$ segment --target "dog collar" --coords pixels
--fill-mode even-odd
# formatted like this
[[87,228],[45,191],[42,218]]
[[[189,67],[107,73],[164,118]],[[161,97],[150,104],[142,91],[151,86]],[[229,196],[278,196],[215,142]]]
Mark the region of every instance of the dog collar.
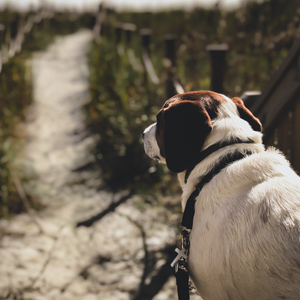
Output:
[[206,184],[211,181],[212,178],[216,175],[223,169],[229,165],[247,156],[252,154],[252,152],[251,151],[247,151],[242,153],[238,151],[235,151],[235,152],[228,155],[221,159],[219,163],[207,174],[203,177],[203,178],[197,185],[194,191],[187,200],[183,215],[182,222],[182,226],[186,228],[191,230],[192,228],[194,213],[195,200],[203,188],[205,184]]
[[185,184],[187,181],[189,176],[197,164],[198,164],[207,157],[214,152],[220,149],[230,145],[246,143],[254,143],[254,141],[250,139],[244,140],[243,140],[239,138],[235,138],[228,141],[216,143],[210,146],[204,150],[200,152],[200,153],[196,161],[194,162],[192,166],[188,167],[185,174]]

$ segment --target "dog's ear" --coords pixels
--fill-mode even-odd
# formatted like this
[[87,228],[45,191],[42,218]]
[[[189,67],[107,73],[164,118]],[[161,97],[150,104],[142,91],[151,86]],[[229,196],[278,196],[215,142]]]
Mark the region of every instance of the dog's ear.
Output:
[[236,105],[241,118],[248,122],[252,128],[253,130],[262,132],[262,125],[259,119],[254,116],[245,106],[242,100],[243,99],[237,98],[239,97],[235,97],[231,99]]
[[165,156],[168,168],[175,173],[181,172],[187,169],[196,159],[202,148],[205,139],[212,129],[211,121],[208,114],[201,104],[197,101],[178,101],[173,103],[164,110],[164,144]]

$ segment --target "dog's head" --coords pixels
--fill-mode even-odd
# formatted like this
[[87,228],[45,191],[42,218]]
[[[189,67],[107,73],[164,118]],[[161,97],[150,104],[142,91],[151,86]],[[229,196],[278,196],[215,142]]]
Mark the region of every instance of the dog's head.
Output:
[[[163,163],[167,163],[168,168],[174,172],[179,173],[185,170],[196,160],[197,156],[205,146],[205,144],[209,137],[213,135],[218,136],[219,141],[229,139],[233,137],[248,138],[240,135],[247,135],[246,131],[262,131],[261,122],[245,107],[241,99],[236,97],[232,99],[220,94],[208,91],[197,91],[177,95],[167,100],[157,115],[157,122],[148,127],[143,134],[145,152],[150,157]],[[225,130],[233,132],[226,132],[217,129],[221,127],[226,127],[226,123],[231,125]]]

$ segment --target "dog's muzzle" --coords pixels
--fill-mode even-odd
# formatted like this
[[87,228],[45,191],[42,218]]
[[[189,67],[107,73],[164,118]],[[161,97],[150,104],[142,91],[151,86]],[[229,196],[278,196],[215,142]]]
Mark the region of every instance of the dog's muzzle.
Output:
[[142,135],[143,140],[144,144],[144,148],[147,155],[151,158],[159,161],[160,162],[165,163],[165,159],[161,156],[159,147],[156,140],[156,123],[153,124],[146,128]]

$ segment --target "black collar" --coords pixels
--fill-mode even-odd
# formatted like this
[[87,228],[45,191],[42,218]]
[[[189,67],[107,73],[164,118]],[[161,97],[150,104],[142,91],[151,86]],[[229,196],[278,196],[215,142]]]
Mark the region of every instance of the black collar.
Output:
[[197,159],[193,164],[193,165],[187,168],[185,175],[185,184],[190,174],[193,170],[197,164],[198,164],[207,157],[214,152],[218,150],[227,146],[235,144],[250,143],[254,143],[254,141],[250,139],[244,140],[243,140],[239,138],[235,138],[228,141],[219,142],[210,146],[204,150],[200,152],[200,153]]
[[205,175],[198,185],[196,187],[194,191],[190,196],[187,201],[183,215],[182,220],[182,226],[188,229],[192,229],[195,210],[195,200],[196,198],[199,194],[206,183],[210,182],[213,177],[219,173],[219,172],[230,164],[239,160],[247,156],[252,154],[252,152],[251,151],[247,151],[242,153],[238,151],[235,151],[235,152],[228,155],[222,158],[209,173]]

